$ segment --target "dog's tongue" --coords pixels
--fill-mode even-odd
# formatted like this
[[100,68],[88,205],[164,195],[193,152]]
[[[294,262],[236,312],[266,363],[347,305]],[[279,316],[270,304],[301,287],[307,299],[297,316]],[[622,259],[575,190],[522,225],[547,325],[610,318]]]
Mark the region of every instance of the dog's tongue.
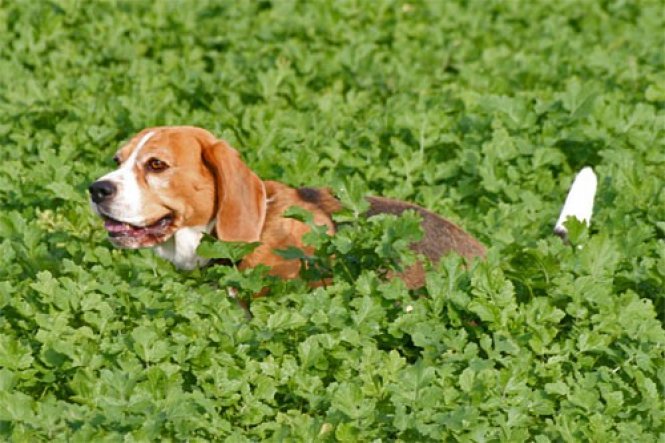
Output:
[[136,227],[126,223],[120,222],[116,220],[106,219],[104,225],[105,229],[110,233],[119,234],[130,235],[133,233],[138,233],[146,228]]

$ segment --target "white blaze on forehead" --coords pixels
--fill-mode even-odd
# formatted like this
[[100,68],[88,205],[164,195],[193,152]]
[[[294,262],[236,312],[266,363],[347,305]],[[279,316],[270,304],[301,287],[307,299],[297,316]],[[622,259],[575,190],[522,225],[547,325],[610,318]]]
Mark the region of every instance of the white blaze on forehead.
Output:
[[123,167],[127,166],[129,169],[133,169],[137,157],[140,151],[150,138],[154,135],[154,131],[150,131],[142,137],[139,141],[135,149],[130,156],[123,166]]
[[154,134],[153,130],[141,137],[135,148],[126,161],[122,163],[121,167],[101,178],[100,180],[108,180],[116,184],[118,188],[118,192],[109,208],[109,216],[120,221],[140,226],[144,224],[146,220],[142,213],[143,205],[142,193],[134,169],[136,165],[138,156],[141,150],[144,146]]
[[580,221],[589,225],[591,220],[595,195],[597,186],[597,178],[591,167],[584,167],[577,175],[572,185],[565,202],[554,230],[556,234],[565,237],[567,233],[564,223],[569,216],[575,217]]

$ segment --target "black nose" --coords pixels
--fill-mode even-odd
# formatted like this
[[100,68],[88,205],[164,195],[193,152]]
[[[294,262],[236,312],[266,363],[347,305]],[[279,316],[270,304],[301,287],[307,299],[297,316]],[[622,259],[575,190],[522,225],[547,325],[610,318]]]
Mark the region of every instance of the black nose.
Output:
[[89,191],[93,202],[98,204],[113,196],[116,192],[116,187],[111,181],[103,180],[94,183],[89,187]]

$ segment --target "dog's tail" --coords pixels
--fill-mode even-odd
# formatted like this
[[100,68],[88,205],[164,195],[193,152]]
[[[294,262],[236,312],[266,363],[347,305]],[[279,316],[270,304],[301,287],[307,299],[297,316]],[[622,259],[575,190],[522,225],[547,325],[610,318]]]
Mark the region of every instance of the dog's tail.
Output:
[[589,226],[591,221],[595,196],[597,187],[597,177],[591,167],[584,167],[576,176],[570,189],[559,217],[554,228],[554,233],[562,238],[564,241],[567,240],[568,232],[564,224],[568,217],[573,217]]

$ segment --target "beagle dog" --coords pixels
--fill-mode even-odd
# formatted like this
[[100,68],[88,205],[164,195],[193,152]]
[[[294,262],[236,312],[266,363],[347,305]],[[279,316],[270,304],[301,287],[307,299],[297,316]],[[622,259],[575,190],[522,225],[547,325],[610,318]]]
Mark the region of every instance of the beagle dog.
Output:
[[[224,241],[261,242],[260,246],[243,259],[239,265],[241,269],[261,264],[270,266],[270,274],[288,279],[298,276],[300,268],[299,260],[286,260],[273,251],[293,246],[312,253],[311,248],[303,244],[302,237],[309,229],[305,223],[282,215],[290,206],[299,206],[312,213],[315,224],[326,226],[332,235],[336,230],[331,215],[341,208],[339,201],[326,189],[302,188],[297,189],[278,182],[261,180],[241,159],[236,150],[204,129],[187,126],[145,128],[119,149],[114,158],[119,167],[93,183],[89,188],[92,209],[102,218],[112,244],[122,248],[138,248],[151,247],[162,257],[172,262],[177,268],[189,270],[203,265],[207,262],[195,253],[204,232]],[[444,254],[454,251],[467,259],[484,256],[486,250],[478,241],[454,224],[414,204],[381,197],[367,197],[370,207],[366,216],[382,213],[399,214],[408,209],[413,209],[422,215],[424,237],[411,248],[436,262]],[[424,285],[424,269],[418,262],[398,276],[412,289]]]

